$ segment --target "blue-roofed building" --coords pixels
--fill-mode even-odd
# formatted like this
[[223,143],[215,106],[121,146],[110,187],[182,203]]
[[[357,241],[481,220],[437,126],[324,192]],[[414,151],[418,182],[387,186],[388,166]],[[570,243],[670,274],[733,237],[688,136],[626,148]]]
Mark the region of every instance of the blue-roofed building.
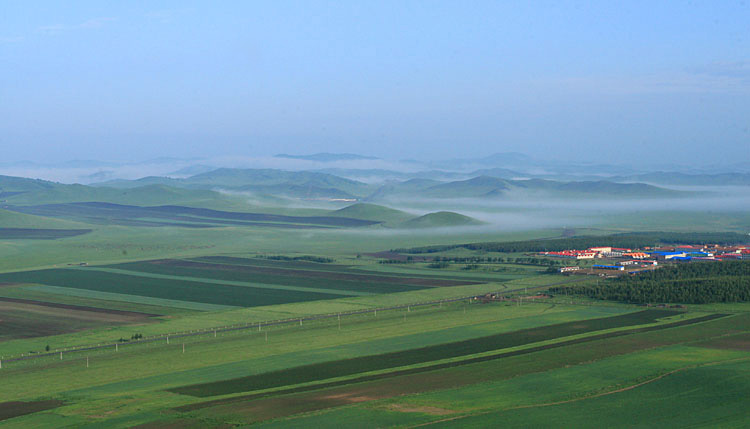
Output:
[[593,265],[592,268],[595,269],[615,270],[620,271],[624,271],[625,267],[623,266],[602,265],[601,265]]
[[653,252],[649,252],[650,254],[660,260],[669,260],[678,257],[687,257],[687,254],[684,252],[675,252],[659,251],[655,251]]

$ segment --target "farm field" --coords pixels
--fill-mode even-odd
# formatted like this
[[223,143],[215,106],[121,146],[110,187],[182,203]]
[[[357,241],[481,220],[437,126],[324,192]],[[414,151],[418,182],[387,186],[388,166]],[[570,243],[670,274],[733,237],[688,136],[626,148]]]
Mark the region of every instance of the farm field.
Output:
[[503,280],[486,278],[482,281],[461,279],[459,275],[438,277],[434,276],[418,277],[413,275],[374,273],[325,264],[302,264],[295,262],[257,260],[232,258],[234,262],[230,265],[206,261],[176,260],[161,260],[102,266],[71,267],[0,274],[0,282],[46,285],[42,290],[49,292],[70,293],[72,289],[90,292],[154,298],[163,302],[175,300],[230,307],[250,307],[284,303],[330,299],[345,296],[356,296],[413,291],[426,288],[436,288],[478,284]]
[[[674,308],[650,308],[569,296],[547,296],[548,289],[595,282],[583,276],[550,275],[548,266],[524,253],[480,252],[456,249],[427,256],[445,258],[500,257],[499,262],[433,264],[431,259],[384,263],[394,254],[383,249],[405,247],[403,238],[370,234],[361,228],[325,227],[308,229],[319,244],[294,247],[294,231],[265,226],[176,227],[174,223],[188,220],[140,217],[131,220],[172,223],[157,227],[74,223],[77,230],[90,224],[90,233],[47,240],[13,239],[3,242],[0,279],[0,376],[0,427],[166,427],[214,427],[235,426],[306,427],[349,426],[373,427],[431,425],[457,427],[485,427],[499,421],[523,427],[528,421],[543,427],[554,408],[564,415],[579,413],[588,403],[600,414],[622,395],[626,404],[642,388],[649,402],[638,407],[664,407],[667,417],[678,411],[660,403],[660,394],[672,395],[675,387],[709,374],[729,384],[722,405],[728,424],[741,416],[740,401],[747,371],[742,370],[750,336],[750,306],[742,303],[708,304]],[[691,418],[674,419],[674,426],[710,424],[718,413],[709,409]],[[497,235],[512,240],[553,236],[560,232],[547,230]],[[428,234],[409,237],[409,244],[427,245],[445,242]],[[204,212],[185,212],[196,225],[211,220]],[[666,383],[676,376],[689,377],[675,384]],[[39,255],[24,257],[30,249],[40,249]],[[620,420],[639,410],[621,411]],[[699,405],[701,395],[685,399]],[[713,371],[726,366],[737,371]],[[452,242],[467,241],[463,234]]]
[[[546,396],[538,398],[548,401],[571,394],[569,383],[590,372],[600,378],[588,377],[580,395],[609,388],[616,380],[605,376],[612,367],[621,370],[616,386],[626,386],[643,378],[689,364],[736,358],[744,353],[722,344],[703,343],[731,329],[735,334],[748,333],[750,318],[742,315],[705,317],[707,313],[695,314],[621,307],[567,306],[538,303],[519,307],[500,303],[467,305],[459,303],[438,308],[401,311],[345,320],[340,330],[334,321],[275,328],[183,340],[171,345],[123,346],[120,351],[89,352],[91,367],[85,368],[84,354],[75,353],[61,361],[44,357],[37,362],[10,362],[3,369],[8,381],[29,380],[23,389],[3,390],[3,397],[29,401],[42,395],[40,389],[65,403],[52,411],[15,418],[7,422],[19,425],[63,419],[75,424],[97,421],[97,409],[108,403],[138,403],[141,412],[133,414],[125,406],[106,419],[110,425],[126,427],[137,422],[192,422],[197,425],[225,422],[254,421],[281,424],[315,425],[323,419],[332,423],[351,414],[353,405],[360,408],[360,416],[371,416],[373,425],[383,424],[396,416],[401,423],[440,420],[446,410],[473,418],[465,409],[483,406],[483,410],[507,407],[507,403],[493,403],[485,393],[505,389],[508,403],[528,401],[521,393],[534,383],[549,383],[543,388],[535,388]],[[210,397],[197,397],[179,392],[197,382],[237,386],[236,375],[251,371],[270,380],[280,379],[273,374],[317,361],[332,368],[341,368],[340,359],[347,358],[355,372],[329,374],[315,368],[313,374],[327,374],[320,381],[293,376],[282,386],[264,384],[212,392]],[[418,361],[384,359],[378,354],[384,351],[399,356],[423,356]],[[357,360],[376,363],[387,362],[396,369],[358,365]],[[638,371],[625,371],[628,366],[641,361],[649,364]],[[468,344],[484,344],[482,348],[453,347],[455,340]],[[509,339],[497,343],[487,342],[487,333]],[[559,378],[542,375],[550,370],[568,374]],[[472,395],[486,398],[481,405],[472,401]],[[424,365],[430,361],[447,364],[432,368]],[[47,379],[43,389],[33,380]],[[435,351],[427,354],[418,349],[422,347]],[[503,387],[510,383],[522,383],[517,387]],[[177,411],[165,414],[160,411],[169,408]],[[263,393],[252,397],[253,390]],[[627,357],[630,361],[615,361]]]
[[12,339],[51,336],[68,332],[73,332],[103,325],[130,324],[139,324],[148,323],[153,314],[142,313],[117,310],[103,310],[98,308],[76,305],[56,304],[24,299],[0,298],[0,313],[2,313],[2,324],[0,324],[0,342]]

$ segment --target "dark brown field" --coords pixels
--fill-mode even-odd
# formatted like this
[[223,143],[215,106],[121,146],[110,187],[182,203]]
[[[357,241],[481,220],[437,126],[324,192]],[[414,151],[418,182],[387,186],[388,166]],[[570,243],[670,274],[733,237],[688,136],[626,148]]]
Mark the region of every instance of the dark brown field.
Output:
[[153,260],[148,263],[177,267],[194,268],[205,270],[236,272],[252,274],[262,274],[278,276],[314,278],[321,279],[400,284],[426,287],[440,287],[479,284],[481,283],[473,281],[451,280],[429,278],[385,276],[381,275],[348,273],[331,271],[320,271],[284,268],[279,268],[252,266],[247,265],[243,266],[197,262],[182,260],[170,260]]
[[118,310],[110,310],[97,308],[10,298],[0,298],[0,342],[14,339],[47,336],[80,331],[98,326],[149,323],[151,317],[156,315]]
[[64,404],[63,402],[58,400],[43,400],[41,401],[28,401],[30,402],[20,401],[6,402],[0,403],[0,421],[1,421],[37,412],[56,408]]

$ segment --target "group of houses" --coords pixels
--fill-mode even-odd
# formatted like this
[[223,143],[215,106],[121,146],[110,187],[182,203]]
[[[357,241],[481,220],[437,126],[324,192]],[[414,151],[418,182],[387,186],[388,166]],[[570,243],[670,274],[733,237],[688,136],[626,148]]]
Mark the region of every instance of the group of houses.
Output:
[[[750,260],[750,245],[738,246],[703,245],[677,245],[673,246],[649,247],[642,249],[636,249],[618,248],[605,246],[601,247],[593,247],[583,250],[571,250],[540,252],[539,255],[550,257],[580,260],[595,259],[617,259],[618,261],[608,264],[595,264],[590,267],[594,270],[623,271],[635,272],[641,269],[653,269],[661,262],[668,261],[674,263],[681,262],[704,261],[739,260],[746,259]],[[580,266],[569,266],[558,269],[562,273],[569,273],[581,270]]]

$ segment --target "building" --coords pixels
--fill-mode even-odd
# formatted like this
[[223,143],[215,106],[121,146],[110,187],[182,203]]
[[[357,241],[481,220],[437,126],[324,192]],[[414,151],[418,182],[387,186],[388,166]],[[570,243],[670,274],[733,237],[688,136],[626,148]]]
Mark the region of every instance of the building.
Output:
[[571,272],[580,270],[580,267],[576,266],[566,266],[568,267],[563,267],[559,268],[559,272],[562,273]]
[[704,246],[694,245],[681,245],[676,247],[675,247],[674,251],[677,252],[689,252],[702,251],[704,248]]
[[642,252],[625,252],[627,253],[623,253],[623,257],[628,257],[634,259],[645,259],[649,257],[650,255],[646,253]]
[[565,251],[553,252],[542,252],[541,255],[555,257],[575,259],[593,259],[596,255],[595,253],[587,251],[571,250],[563,250]]
[[661,251],[657,251],[655,252],[651,252],[651,256],[656,257],[658,261],[659,260],[670,260],[677,257],[682,258],[687,257],[687,254],[683,252],[675,252]]
[[593,265],[592,268],[595,269],[611,270],[624,271],[626,267],[622,266],[600,265]]

